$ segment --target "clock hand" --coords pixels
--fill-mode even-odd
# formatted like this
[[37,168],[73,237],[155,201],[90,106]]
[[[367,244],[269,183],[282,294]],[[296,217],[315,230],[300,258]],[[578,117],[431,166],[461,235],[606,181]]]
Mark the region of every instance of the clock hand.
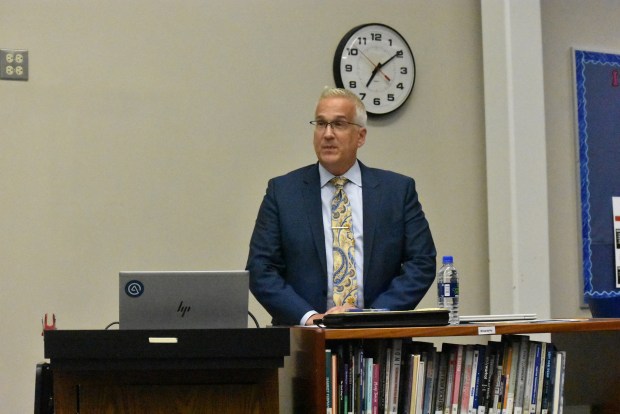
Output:
[[379,64],[375,66],[367,83],[366,86],[368,88],[374,78],[381,67],[381,63],[379,63]]
[[370,78],[366,85],[366,87],[370,87],[369,86],[374,77],[378,71],[382,71],[381,72],[387,81],[390,81],[390,78],[380,69],[386,65],[397,56],[398,56],[398,52],[391,57],[383,63],[379,62],[375,67],[373,70]]
[[[375,64],[361,49],[360,52],[371,64],[374,67],[369,80],[366,85],[366,87],[368,87],[374,78],[377,73],[377,72],[382,72],[381,73],[388,82],[391,80],[383,71],[381,71],[381,67],[383,66],[381,63],[377,64]],[[388,60],[388,61],[392,59],[393,57]]]
[[387,65],[387,63],[394,59],[399,54],[398,52],[395,54],[386,61],[382,63],[379,63],[379,65],[383,66]]

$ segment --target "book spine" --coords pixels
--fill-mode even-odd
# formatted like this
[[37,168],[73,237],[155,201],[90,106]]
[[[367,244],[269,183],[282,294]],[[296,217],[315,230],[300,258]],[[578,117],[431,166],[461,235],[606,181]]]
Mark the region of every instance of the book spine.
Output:
[[356,350],[356,378],[357,384],[356,403],[353,412],[358,413],[362,411],[364,407],[365,403],[365,374],[366,366],[365,368],[364,349],[363,344],[359,344]]
[[356,389],[356,373],[357,375],[356,367],[356,362],[354,354],[354,344],[351,342],[349,342],[348,351],[348,367],[349,371],[348,376],[349,380],[348,387],[348,401],[347,406],[348,410],[348,414],[352,414],[354,410]]
[[342,407],[341,412],[344,414],[348,414],[349,412],[350,385],[350,364],[345,361],[344,366],[343,390]]
[[430,353],[427,365],[426,374],[427,372],[426,383],[426,387],[424,395],[424,404],[422,414],[434,414],[434,402],[436,393],[436,389],[438,374],[438,355],[434,348]]
[[345,383],[345,371],[344,352],[344,348],[343,344],[339,344],[337,351],[337,374],[338,378],[337,401],[338,414],[346,414],[344,411],[344,405]]
[[459,408],[461,387],[462,375],[463,371],[463,367],[464,345],[457,345],[457,351],[455,367],[454,376],[453,388],[452,393],[452,405],[451,414],[459,414]]
[[517,372],[514,409],[514,414],[522,414],[523,408],[523,403],[529,356],[529,339],[525,336],[521,336],[521,343],[519,351],[519,359]]
[[364,388],[365,390],[364,405],[363,414],[372,414],[373,388],[373,377],[374,361],[372,357],[365,358],[365,376],[364,380],[365,384]]
[[372,404],[371,406],[372,410],[372,414],[379,414],[379,397],[380,379],[381,371],[380,364],[373,364],[373,369],[372,378],[373,376],[372,385]]
[[415,412],[415,408],[417,403],[417,396],[418,398],[417,390],[419,378],[419,374],[422,364],[421,359],[419,354],[413,355],[412,353],[411,358],[411,380],[408,386],[410,398],[406,403],[403,413],[409,414]]
[[392,359],[390,379],[389,406],[389,413],[393,414],[397,414],[399,392],[401,360],[402,356],[401,352],[402,350],[402,339],[398,338],[392,340]]
[[332,414],[332,383],[333,379],[332,370],[332,353],[331,349],[325,349],[325,361],[326,395],[326,414]]
[[331,361],[332,369],[331,393],[332,405],[332,412],[335,414],[339,414],[338,407],[338,392],[339,388],[338,381],[339,381],[338,374],[338,357],[337,353],[332,351]]
[[444,346],[441,352],[438,352],[439,358],[439,366],[437,375],[437,379],[435,403],[434,414],[443,414],[444,410],[447,379],[448,363],[448,352],[446,347]]
[[478,395],[477,414],[485,414],[488,400],[489,386],[491,379],[493,371],[494,352],[493,347],[493,343],[488,343],[490,344],[486,347],[482,371],[480,385]]
[[544,381],[547,353],[547,349],[549,344],[543,342],[541,352],[541,361],[539,369],[539,380],[537,389],[536,406],[536,414],[541,414],[541,408],[542,396]]
[[548,414],[549,401],[550,391],[550,385],[551,381],[553,364],[555,357],[555,350],[553,344],[547,344],[543,382],[540,404],[541,410],[540,409],[541,414]]
[[382,381],[383,381],[381,389],[380,411],[385,414],[390,414],[388,413],[389,407],[389,391],[390,383],[391,361],[391,349],[389,346],[385,351],[385,370],[382,374]]
[[444,407],[444,414],[451,414],[452,405],[453,387],[454,382],[455,372],[457,353],[457,348],[458,344],[450,347],[449,355],[447,376],[446,385]]
[[506,410],[506,406],[508,399],[508,390],[510,378],[510,374],[512,361],[512,356],[513,350],[512,341],[511,337],[505,337],[504,342],[504,358],[502,366],[502,381],[500,391],[500,397],[498,401],[497,410],[497,414],[505,414]]
[[480,358],[484,356],[483,350],[481,351],[482,347],[478,346],[474,346],[474,351],[472,364],[472,368],[471,381],[469,395],[469,403],[467,409],[467,414],[473,414],[477,411],[478,389],[480,378]]
[[473,364],[473,345],[466,345],[464,348],[464,360],[463,364],[461,386],[459,406],[460,404],[459,414],[467,414],[469,406],[470,391],[472,378],[471,379]]
[[401,389],[402,393],[399,399],[400,403],[400,408],[399,412],[403,414],[409,414],[409,406],[411,402],[412,397],[412,393],[411,388],[414,381],[414,373],[417,367],[415,361],[416,355],[409,353],[404,357],[403,362],[404,364],[401,371],[405,372],[406,370],[406,375],[403,376],[401,384]]
[[552,409],[552,414],[562,414],[563,396],[563,381],[564,373],[565,355],[565,351],[556,351],[556,359],[554,377],[555,375],[554,383],[554,387]]
[[501,396],[501,390],[503,371],[503,348],[502,344],[498,344],[497,349],[496,366],[494,370],[493,385],[492,394],[492,398],[489,402],[489,414],[493,414],[497,413],[498,404],[499,404]]
[[502,368],[501,364],[497,365],[494,373],[493,382],[492,398],[489,402],[488,410],[489,414],[493,414],[497,413],[497,407],[500,400],[500,390],[502,382]]
[[529,408],[531,400],[531,391],[533,380],[533,374],[535,362],[536,351],[537,343],[530,340],[529,346],[528,357],[528,362],[526,372],[526,378],[524,390],[523,405],[522,412],[525,414],[529,413]]
[[415,414],[422,413],[423,405],[424,394],[426,374],[425,373],[427,367],[425,366],[427,365],[425,361],[420,361],[419,365],[418,374],[418,381],[417,388],[416,403],[415,407],[411,406],[416,409],[410,412],[410,414]]
[[418,353],[418,347],[417,343],[409,340],[405,340],[402,345],[401,354],[401,361],[400,378],[399,391],[397,412],[400,414],[409,414],[408,407],[411,400],[411,386],[413,379],[412,374],[413,376],[414,360],[413,362],[414,355]]
[[536,410],[536,402],[538,386],[541,360],[541,356],[543,343],[537,343],[536,350],[536,354],[533,375],[531,393],[529,412],[531,414],[535,414]]
[[508,384],[507,389],[507,402],[504,404],[505,408],[505,414],[513,414],[514,403],[516,391],[516,387],[518,367],[518,363],[520,352],[521,342],[520,338],[516,337],[511,343],[512,347],[512,359],[509,377],[507,379]]

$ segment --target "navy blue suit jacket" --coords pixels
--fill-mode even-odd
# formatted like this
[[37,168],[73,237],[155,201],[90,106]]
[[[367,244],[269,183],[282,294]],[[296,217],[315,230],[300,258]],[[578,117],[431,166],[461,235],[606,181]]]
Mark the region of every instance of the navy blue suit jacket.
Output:
[[[326,257],[318,164],[313,164],[270,180],[258,214],[251,240],[247,268],[250,272],[250,290],[272,316],[274,324],[291,325],[299,324],[303,315],[312,310],[322,313],[326,311],[327,283]],[[399,310],[414,309],[434,281],[436,267],[436,252],[429,226],[419,202],[413,179],[393,172],[366,167],[360,162],[362,180],[364,259],[363,279],[365,307]]]

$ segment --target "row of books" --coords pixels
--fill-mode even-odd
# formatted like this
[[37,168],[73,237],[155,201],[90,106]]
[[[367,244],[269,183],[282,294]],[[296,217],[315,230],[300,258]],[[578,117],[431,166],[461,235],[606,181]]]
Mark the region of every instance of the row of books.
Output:
[[501,341],[491,341],[486,345],[470,345],[443,343],[440,351],[431,343],[415,341],[409,338],[333,341],[326,350],[326,372],[327,414],[561,414],[566,353],[550,343],[530,340],[527,336],[503,336]]

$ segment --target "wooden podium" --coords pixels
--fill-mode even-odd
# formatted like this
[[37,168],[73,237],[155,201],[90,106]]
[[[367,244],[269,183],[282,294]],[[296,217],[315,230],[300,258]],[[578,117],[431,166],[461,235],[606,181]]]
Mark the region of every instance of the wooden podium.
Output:
[[45,331],[45,357],[49,358],[53,374],[55,414],[126,413],[279,413],[278,369],[284,365],[284,357],[290,354],[290,341],[289,330],[285,328],[266,328],[262,329],[238,329],[142,331],[138,330],[71,330]]

